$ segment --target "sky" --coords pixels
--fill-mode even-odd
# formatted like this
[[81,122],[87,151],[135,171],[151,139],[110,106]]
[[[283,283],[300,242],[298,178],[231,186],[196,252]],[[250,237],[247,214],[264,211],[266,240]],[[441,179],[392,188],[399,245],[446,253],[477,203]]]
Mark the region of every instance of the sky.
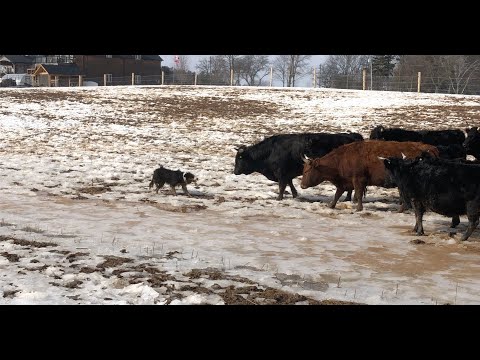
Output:
[[[195,72],[195,66],[200,60],[211,55],[188,55],[190,70]],[[311,62],[311,67],[317,67],[325,61],[328,55],[312,55],[310,62]],[[164,61],[163,61],[162,65],[171,67],[174,66],[174,61],[175,55],[160,55]],[[301,87],[305,86],[309,86],[311,82],[311,79],[304,78],[306,79],[300,79],[297,85]],[[279,86],[281,84],[274,80],[275,86]],[[271,55],[272,61],[275,55]]]
[[[295,296],[291,304],[310,304],[323,301],[352,302],[370,304],[480,304],[479,229],[465,243],[459,241],[467,222],[463,215],[458,229],[449,229],[450,218],[427,212],[424,218],[425,237],[416,237],[412,231],[415,220],[412,212],[398,213],[398,190],[368,187],[362,213],[351,202],[339,202],[334,210],[327,206],[335,191],[328,181],[314,188],[300,189],[300,177],[293,180],[300,196],[293,200],[289,191],[283,201],[275,201],[279,186],[259,174],[233,175],[235,146],[253,144],[270,135],[294,132],[360,132],[365,138],[375,125],[436,129],[456,127],[464,129],[478,110],[480,99],[476,96],[303,88],[184,86],[115,86],[109,87],[0,89],[0,192],[0,304],[225,304],[232,300],[249,304],[271,304],[276,290]],[[158,194],[147,188],[154,170],[161,164],[170,169],[193,172],[198,182],[187,186],[193,197],[185,197],[180,187],[174,197],[166,185]]]

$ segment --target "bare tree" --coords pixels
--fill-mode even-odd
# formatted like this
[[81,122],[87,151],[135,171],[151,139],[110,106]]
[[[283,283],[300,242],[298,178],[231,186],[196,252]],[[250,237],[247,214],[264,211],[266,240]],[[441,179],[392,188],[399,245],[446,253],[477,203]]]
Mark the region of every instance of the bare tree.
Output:
[[239,67],[238,66],[238,61],[243,57],[240,55],[223,55],[223,56],[228,64],[229,75],[233,69],[233,71],[235,79],[235,84],[233,85],[240,85],[240,80],[241,76]]
[[210,56],[199,61],[196,68],[199,73],[199,83],[211,84],[224,85],[230,84],[230,77],[228,64],[224,56],[220,55]]
[[262,84],[262,80],[269,74],[269,55],[246,55],[238,60],[238,68],[240,76],[249,86],[259,86]]
[[182,71],[187,72],[189,71],[190,60],[189,56],[185,55],[180,55],[178,56],[179,60],[179,63],[177,67],[177,69]]
[[287,86],[290,87],[294,87],[296,80],[300,79],[309,73],[310,69],[309,65],[311,65],[309,61],[312,55],[288,55],[289,57],[288,71]]
[[397,64],[393,72],[393,77],[394,81],[397,85],[395,90],[404,91],[415,91],[417,88],[417,75],[419,71],[423,74],[424,83],[427,82],[428,86],[423,86],[423,91],[430,92],[432,87],[434,88],[437,86],[435,83],[436,78],[434,79],[429,78],[430,74],[426,71],[427,67],[427,59],[425,55],[401,55]]
[[278,55],[274,60],[272,64],[273,70],[273,77],[278,80],[282,81],[282,86],[284,87],[286,86],[289,73],[289,59],[290,61],[289,55]]
[[274,77],[282,82],[283,86],[291,87],[295,87],[295,81],[301,78],[310,73],[309,61],[311,57],[310,55],[279,55],[274,59],[273,63]]
[[368,55],[330,55],[322,66],[319,72],[319,85],[326,87],[342,88],[361,87],[361,75],[362,69],[366,67],[368,60]]
[[449,55],[442,57],[442,62],[445,69],[447,70],[450,87],[454,93],[459,94],[463,94],[465,90],[469,83],[471,77],[474,72],[478,69],[480,65],[479,60],[469,61],[466,55]]
[[363,68],[367,62],[368,56],[364,55],[330,55],[325,62],[325,66],[330,67],[336,74],[347,75],[352,75],[360,73]]
[[416,80],[418,71],[422,73],[422,91],[439,93],[460,93],[471,92],[475,93],[474,89],[470,89],[471,79],[479,74],[480,68],[480,58],[476,56],[458,55],[405,55],[400,57],[400,60],[395,70],[394,74],[404,85],[409,76],[412,80],[408,90],[412,90],[416,89]]

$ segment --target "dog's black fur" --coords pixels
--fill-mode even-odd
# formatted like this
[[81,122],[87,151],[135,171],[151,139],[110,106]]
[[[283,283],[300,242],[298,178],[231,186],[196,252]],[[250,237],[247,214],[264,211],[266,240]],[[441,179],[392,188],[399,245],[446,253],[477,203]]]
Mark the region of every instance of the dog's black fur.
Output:
[[156,193],[158,194],[159,189],[166,183],[170,185],[173,195],[176,196],[176,192],[175,187],[181,184],[184,194],[190,197],[192,196],[188,191],[186,185],[196,180],[194,175],[190,172],[184,173],[179,170],[175,171],[167,169],[160,165],[160,168],[157,168],[154,172],[149,187],[151,189],[155,183],[156,187]]

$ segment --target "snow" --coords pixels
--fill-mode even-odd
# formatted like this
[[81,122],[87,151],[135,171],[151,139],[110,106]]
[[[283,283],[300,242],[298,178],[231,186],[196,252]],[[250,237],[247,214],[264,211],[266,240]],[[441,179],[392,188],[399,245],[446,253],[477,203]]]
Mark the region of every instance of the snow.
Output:
[[[283,201],[275,201],[279,186],[259,174],[234,176],[235,145],[252,144],[275,133],[356,131],[367,137],[375,125],[430,129],[464,128],[478,124],[480,100],[478,96],[301,88],[160,86],[113,87],[0,89],[0,194],[0,304],[225,304],[225,294],[232,286],[247,303],[262,303],[261,296],[250,297],[241,289],[253,286],[262,291],[272,288],[320,301],[330,299],[371,304],[480,304],[479,233],[477,229],[466,243],[458,239],[466,228],[466,216],[457,229],[449,229],[450,219],[430,212],[423,217],[426,236],[416,237],[412,231],[415,220],[412,212],[398,213],[398,190],[369,187],[362,212],[356,212],[353,203],[340,201],[334,210],[327,206],[335,191],[329,182],[303,191],[299,177],[293,181],[300,195],[293,200],[289,191]],[[179,188],[174,198],[167,185],[156,194],[147,187],[157,165],[193,172],[199,181],[188,185],[191,199]],[[419,238],[424,244],[410,242]]]

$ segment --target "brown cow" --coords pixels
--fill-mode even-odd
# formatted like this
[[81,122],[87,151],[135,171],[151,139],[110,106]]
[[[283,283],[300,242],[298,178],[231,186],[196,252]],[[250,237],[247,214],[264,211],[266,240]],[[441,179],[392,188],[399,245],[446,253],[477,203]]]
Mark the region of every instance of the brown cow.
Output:
[[357,211],[363,211],[362,198],[365,190],[368,185],[387,187],[392,187],[396,186],[393,180],[385,170],[384,161],[378,158],[397,157],[401,158],[403,153],[408,158],[414,158],[418,156],[424,151],[428,152],[438,157],[439,153],[437,147],[417,142],[405,142],[373,140],[366,140],[361,142],[356,142],[338,147],[323,157],[314,159],[305,159],[301,185],[302,189],[318,185],[324,181],[331,181],[337,188],[335,195],[330,207],[334,208],[340,196],[347,190],[355,190],[355,195],[358,201]]

